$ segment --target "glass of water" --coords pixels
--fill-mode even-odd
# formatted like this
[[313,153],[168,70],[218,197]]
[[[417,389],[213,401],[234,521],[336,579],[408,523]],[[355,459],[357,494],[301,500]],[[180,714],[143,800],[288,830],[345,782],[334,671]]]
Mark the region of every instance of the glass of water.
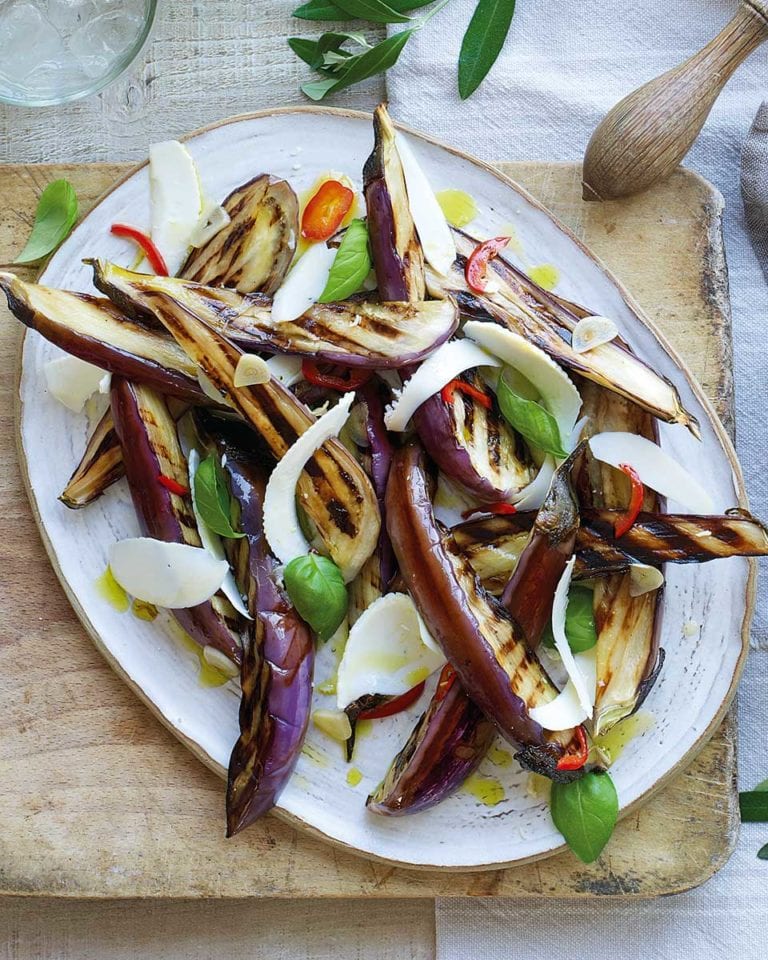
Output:
[[58,104],[85,96],[100,90],[121,74],[140,52],[152,28],[157,0],[0,0],[0,101],[23,106],[40,106]]

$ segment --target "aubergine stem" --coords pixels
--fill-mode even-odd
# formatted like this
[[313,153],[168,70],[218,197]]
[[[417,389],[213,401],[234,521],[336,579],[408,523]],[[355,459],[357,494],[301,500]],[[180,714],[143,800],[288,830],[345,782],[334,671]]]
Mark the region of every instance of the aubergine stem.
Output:
[[515,624],[497,602],[483,591],[449,533],[435,520],[425,455],[419,444],[412,441],[396,452],[386,496],[387,524],[405,584],[429,630],[454,669],[465,691],[508,741],[520,748],[517,757],[523,766],[551,778],[571,780],[581,776],[583,771],[559,771],[556,763],[572,749],[575,731],[546,732],[530,717],[529,710],[553,700],[559,693]]
[[[187,490],[189,483],[187,465],[179,444],[175,423],[170,415],[164,398],[151,388],[131,383],[123,378],[113,377],[111,387],[111,406],[116,432],[122,447],[126,478],[140,525],[145,536],[169,542],[201,547],[190,495],[173,493],[157,479],[162,475]],[[241,661],[241,620],[224,596],[218,593],[210,600],[189,608],[171,610],[172,614],[189,636],[203,648],[211,646],[239,665]]]
[[293,258],[299,233],[299,204],[295,193],[287,181],[263,173],[233,190],[222,204],[231,221],[199,248],[192,250],[180,272],[180,276],[214,287],[232,287],[245,294],[258,290],[270,295],[281,285]]
[[364,166],[363,179],[371,250],[379,295],[384,301],[422,301],[425,297],[424,255],[411,214],[403,170],[396,144],[396,132],[385,106],[381,104],[375,109],[373,117],[374,147]]
[[527,542],[519,556],[513,572],[501,596],[501,602],[521,629],[530,647],[535,650],[542,633],[551,619],[554,594],[568,562],[573,554],[580,520],[578,503],[572,486],[571,477],[574,467],[583,455],[583,446],[579,446],[555,471],[547,496],[537,514]]
[[[156,293],[150,297],[153,312],[194,362],[199,364],[216,389],[226,397],[260,436],[276,460],[281,459],[296,440],[314,421],[313,414],[273,377],[266,383],[239,388],[234,386],[235,373],[242,351],[167,295]],[[307,463],[297,483],[298,503],[317,531],[329,555],[341,570],[347,583],[352,580],[375,549],[380,529],[379,507],[369,479],[350,453],[335,439],[324,443]]]
[[45,339],[71,354],[115,374],[149,385],[165,394],[195,403],[209,403],[197,380],[197,368],[172,339],[157,331],[130,320],[110,301],[85,294],[72,293],[22,281],[12,274],[0,273],[0,287],[6,294],[10,311],[25,325],[39,332]]
[[427,269],[428,289],[434,296],[451,295],[458,300],[461,312],[476,319],[494,321],[521,335],[547,353],[562,366],[634,402],[659,419],[684,425],[699,439],[700,435],[698,420],[685,409],[674,385],[633,354],[625,342],[618,338],[584,353],[575,353],[571,346],[572,331],[585,312],[573,313],[568,303],[545,291],[501,256],[494,258],[490,264],[498,290],[489,294],[478,294],[469,289],[464,276],[464,264],[479,241],[459,230],[453,230],[459,256],[449,277],[441,277],[433,270]]
[[92,502],[102,495],[105,490],[124,475],[122,451],[114,426],[111,410],[107,409],[88,440],[83,456],[72,474],[59,499],[63,504],[71,509],[78,509]]
[[270,298],[258,294],[242,295],[235,290],[205,286],[184,279],[148,275],[131,271],[106,261],[90,260],[94,273],[94,285],[128,315],[138,322],[156,326],[157,322],[151,307],[151,294],[162,293],[172,297],[191,313],[245,350],[253,352],[287,353],[363,369],[395,368],[422,360],[455,332],[459,321],[457,304],[449,299],[414,302],[385,302],[358,298],[338,302],[314,304],[293,321],[275,322],[272,317]]
[[398,816],[419,812],[434,806],[457,790],[482,760],[496,735],[496,729],[464,692],[451,666],[445,666],[432,699],[402,748],[392,762],[381,783],[365,802],[371,812],[388,816]]
[[262,511],[267,469],[252,452],[244,451],[239,444],[245,436],[241,424],[232,424],[203,411],[194,411],[195,425],[206,446],[222,454],[232,496],[239,509],[239,526],[246,537],[225,541],[239,587],[246,599],[252,619],[244,646],[241,679],[242,694],[239,715],[240,735],[230,756],[226,805],[228,837],[232,837],[271,809],[291,776],[299,756],[308,725],[311,709],[314,644],[311,632],[278,585],[277,563],[270,554],[263,532]]

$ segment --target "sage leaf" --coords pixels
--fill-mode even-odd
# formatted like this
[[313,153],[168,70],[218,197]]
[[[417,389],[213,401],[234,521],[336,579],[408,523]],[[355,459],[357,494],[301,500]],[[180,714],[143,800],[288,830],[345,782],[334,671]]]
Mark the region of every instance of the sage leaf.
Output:
[[768,844],[766,844],[757,852],[757,858],[763,860],[768,860]]
[[526,398],[511,387],[505,371],[499,379],[497,389],[497,397],[502,414],[512,427],[531,444],[559,459],[566,459],[567,453],[563,448],[559,427],[555,419],[539,402]]
[[550,802],[553,821],[571,849],[582,862],[590,863],[597,860],[612,834],[618,817],[618,795],[609,773],[590,771],[572,783],[553,783]]
[[56,249],[70,233],[76,221],[78,213],[78,200],[74,189],[67,179],[59,179],[47,185],[39,200],[31,233],[24,248],[14,261],[15,265],[35,262],[46,256]]
[[313,100],[321,100],[330,93],[335,93],[353,84],[374,76],[392,67],[396,63],[405,44],[416,29],[411,28],[394,34],[361,54],[350,57],[346,64],[342,65],[341,72],[322,80],[309,82],[302,85],[301,90]]
[[768,791],[761,789],[739,793],[739,802],[742,822],[768,822]]
[[318,301],[322,303],[343,300],[359,290],[372,267],[372,262],[369,251],[368,232],[365,222],[359,219],[351,221],[342,240],[331,268],[326,286]]
[[348,16],[374,23],[386,24],[393,23],[404,23],[409,21],[410,17],[398,11],[382,0],[334,0],[337,6],[341,8]]
[[319,69],[322,64],[322,56],[318,51],[318,41],[297,37],[292,37],[287,40],[289,46],[298,57],[314,69]]
[[757,784],[752,790],[760,792],[768,791],[768,779],[766,779]]
[[479,0],[472,18],[463,38],[459,56],[458,71],[458,85],[460,97],[465,100],[476,90],[488,73],[498,57],[506,39],[515,10],[515,0]]
[[318,635],[321,640],[328,640],[339,627],[347,613],[348,602],[347,589],[340,569],[328,558],[313,554],[293,558],[285,567],[283,574],[286,590],[299,615],[307,622]]
[[[332,0],[309,0],[293,11],[293,16],[300,19],[318,21],[342,21],[354,18]],[[389,7],[400,13],[421,8],[428,5],[433,0],[390,0]]]
[[[588,650],[595,646],[597,642],[597,635],[593,608],[594,590],[580,585],[572,585],[569,591],[565,623],[565,634],[572,652],[576,653]],[[542,635],[541,642],[549,648],[555,648],[555,642],[550,621]]]
[[225,538],[242,538],[244,534],[233,529],[231,521],[231,496],[225,475],[217,455],[211,454],[200,462],[194,477],[194,493],[195,505],[203,521],[211,530]]

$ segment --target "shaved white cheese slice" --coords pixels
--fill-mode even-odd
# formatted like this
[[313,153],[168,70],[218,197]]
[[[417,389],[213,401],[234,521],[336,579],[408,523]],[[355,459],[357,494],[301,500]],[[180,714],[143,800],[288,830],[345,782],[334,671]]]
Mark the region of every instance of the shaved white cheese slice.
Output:
[[125,539],[112,544],[109,551],[109,564],[115,580],[133,597],[158,606],[173,609],[193,607],[210,599],[220,588],[229,569],[227,562],[216,560],[205,549],[178,543],[171,543],[144,537]]
[[[214,559],[226,561],[226,554],[220,536],[207,525],[203,519],[198,507],[195,495],[194,477],[200,464],[200,456],[197,450],[193,448],[188,453],[189,488],[190,488],[194,514],[196,519],[198,532],[203,546]],[[221,586],[222,591],[236,610],[247,619],[252,619],[248,612],[233,575],[229,568]]]
[[500,366],[500,361],[471,340],[461,339],[444,343],[421,364],[413,375],[405,384],[400,395],[385,413],[385,424],[387,429],[400,432],[405,430],[413,414],[424,402],[437,393],[448,383],[466,370],[481,366]]
[[601,316],[590,316],[580,319],[572,332],[572,348],[575,353],[583,353],[613,340],[618,334],[618,329],[615,323],[609,318]]
[[396,136],[396,145],[403,169],[410,211],[427,262],[441,275],[447,275],[456,258],[456,248],[449,225],[424,172],[404,135],[398,132]]
[[264,531],[271,550],[281,563],[286,564],[296,557],[309,553],[309,545],[301,529],[296,508],[296,486],[306,463],[327,440],[338,435],[348,416],[355,394],[348,391],[334,408],[313,423],[291,446],[272,471],[266,489],[264,501]]
[[417,610],[409,594],[391,593],[379,598],[366,609],[351,629],[338,670],[337,685],[337,704],[340,711],[359,698],[368,694],[401,695],[414,687],[445,663],[445,655],[424,644]]
[[295,320],[316,303],[325,288],[337,251],[323,243],[317,243],[310,247],[291,269],[273,299],[271,315],[274,322],[281,323]]
[[542,404],[557,421],[563,445],[568,443],[578,418],[582,402],[577,389],[564,370],[543,351],[519,335],[495,323],[469,320],[464,327],[464,334],[482,345],[485,349],[516,370],[525,377],[540,395]]
[[283,355],[278,354],[268,359],[266,363],[271,376],[277,380],[284,386],[288,388],[303,379],[302,368],[302,358],[297,356]]
[[649,592],[656,590],[663,586],[665,580],[661,571],[653,565],[639,564],[632,564],[629,569],[630,577],[630,581],[629,592],[631,597],[637,597]]
[[232,221],[224,206],[208,203],[204,205],[204,209],[190,238],[190,245],[195,248],[202,247]]
[[151,145],[149,155],[149,166],[151,209],[151,237],[163,256],[171,276],[175,276],[185,261],[203,209],[203,198],[199,176],[195,162],[186,146],[174,140]]
[[573,683],[578,700],[586,715],[591,715],[595,699],[595,684],[590,685],[589,678],[585,677],[576,660],[568,642],[565,630],[566,616],[570,584],[576,557],[571,557],[566,566],[555,591],[552,614],[552,628],[556,649],[561,658],[569,680]]
[[443,473],[439,472],[433,503],[433,509],[436,519],[445,526],[450,528],[462,522],[464,518],[463,514],[467,511],[476,507],[479,503]]
[[625,432],[604,432],[591,437],[588,444],[595,459],[617,468],[624,463],[634,468],[643,484],[676,502],[693,513],[707,514],[713,512],[713,500],[696,478],[653,442],[641,436]]
[[548,493],[556,467],[555,460],[548,454],[542,463],[536,476],[532,481],[516,493],[511,499],[512,503],[521,511],[526,510],[536,510],[541,507]]
[[266,383],[270,380],[271,373],[266,361],[256,355],[243,353],[239,358],[234,374],[233,381],[235,387],[241,387]]
[[48,390],[53,397],[73,412],[81,412],[90,396],[97,392],[101,392],[101,386],[105,376],[105,370],[75,357],[67,355],[52,360],[45,364],[43,368]]
[[[573,681],[569,679],[564,689],[551,701],[543,706],[530,709],[529,713],[532,719],[546,730],[555,731],[567,730],[580,724],[591,717],[592,709],[585,710]],[[574,661],[589,690],[596,690],[596,646],[589,650],[574,655]]]

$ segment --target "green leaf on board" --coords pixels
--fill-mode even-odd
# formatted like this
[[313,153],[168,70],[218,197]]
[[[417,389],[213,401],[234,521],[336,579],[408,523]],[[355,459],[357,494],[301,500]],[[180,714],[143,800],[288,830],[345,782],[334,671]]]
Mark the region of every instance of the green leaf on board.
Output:
[[78,216],[78,203],[75,191],[71,184],[66,179],[59,179],[47,185],[39,200],[31,233],[24,248],[13,262],[17,264],[33,263],[48,255],[59,246],[72,230]]
[[619,805],[615,787],[609,773],[590,771],[576,781],[568,783],[553,783],[550,802],[553,821],[576,856],[586,864],[597,860],[612,834],[617,820]]

